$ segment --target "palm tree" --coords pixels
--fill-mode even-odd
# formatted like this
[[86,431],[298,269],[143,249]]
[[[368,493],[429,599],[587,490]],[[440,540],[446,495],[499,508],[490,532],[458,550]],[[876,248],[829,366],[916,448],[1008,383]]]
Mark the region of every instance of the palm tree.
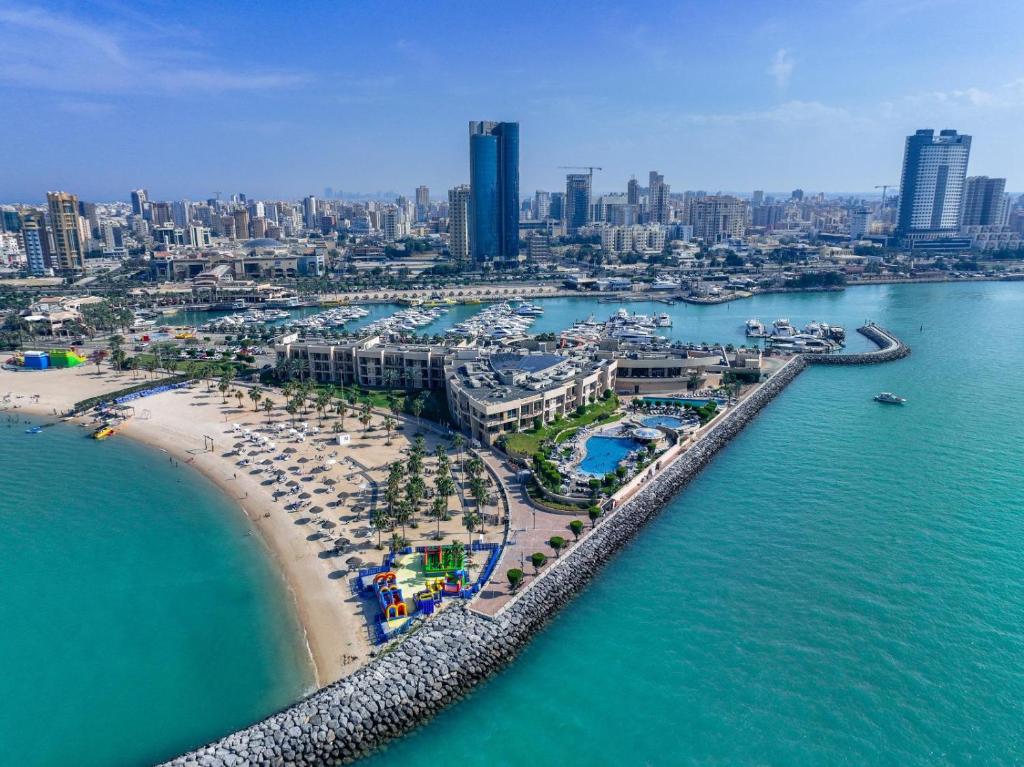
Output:
[[471,535],[476,528],[480,521],[479,515],[474,510],[466,510],[463,515],[463,524],[467,530],[467,538],[471,546],[472,540]]
[[394,522],[402,527],[402,534],[405,538],[405,526],[411,519],[413,511],[412,506],[408,500],[398,502],[395,508],[392,517]]
[[298,408],[294,400],[289,400],[286,406],[285,411],[289,414],[293,427],[295,422],[295,418],[298,412]]
[[449,546],[445,547],[451,558],[451,562],[457,562],[461,559],[464,561],[466,551],[466,547],[461,542],[454,538]]
[[236,389],[234,392],[234,396],[238,402],[239,409],[243,408],[243,402],[245,396],[241,390]]
[[431,513],[435,518],[437,525],[436,537],[439,541],[441,537],[440,526],[440,522],[447,517],[448,505],[447,497],[440,493],[436,493],[432,501],[431,508]]
[[331,393],[325,390],[319,390],[315,397],[315,408],[318,413],[321,425],[326,412],[331,400]]
[[342,430],[344,430],[344,420],[346,416],[348,411],[348,407],[343,399],[339,399],[335,406],[335,411],[339,418],[341,422]]
[[386,445],[392,445],[391,436],[392,431],[398,423],[392,416],[388,415],[383,418],[383,425],[386,431]]
[[370,524],[371,528],[376,530],[378,534],[378,541],[377,548],[381,549],[381,535],[383,531],[388,528],[389,524],[388,517],[380,510],[375,510],[370,517]]
[[372,420],[371,408],[369,403],[364,403],[360,411],[360,414],[358,419],[364,428],[363,434],[365,438],[368,428]]
[[228,374],[224,374],[220,380],[217,388],[222,395],[222,404],[226,404],[226,396],[231,387],[231,376]]
[[269,397],[263,399],[263,409],[268,419],[269,420],[275,404]]
[[461,433],[456,433],[453,438],[452,443],[453,448],[457,453],[459,457],[460,468],[464,471],[464,467],[462,457],[462,452],[467,442]]
[[258,411],[259,406],[259,402],[263,397],[262,390],[259,386],[255,386],[250,389],[249,393],[249,397],[252,401],[254,405],[254,411]]
[[424,408],[424,402],[423,395],[420,395],[412,400],[409,406],[411,412],[419,424],[419,418]]

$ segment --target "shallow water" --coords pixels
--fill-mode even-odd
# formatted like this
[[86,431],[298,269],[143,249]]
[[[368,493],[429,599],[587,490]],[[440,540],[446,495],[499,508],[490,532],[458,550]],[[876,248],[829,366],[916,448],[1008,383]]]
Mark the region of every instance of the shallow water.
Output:
[[0,500],[0,765],[36,767],[150,764],[267,715],[296,699],[312,684],[311,668],[292,603],[267,553],[238,510],[195,470],[169,464],[166,454],[117,438],[97,443],[76,427],[57,425],[30,436],[4,415],[0,416],[0,463],[3,479]]
[[[1024,757],[1020,723],[1024,714],[1024,490],[1018,453],[1024,441],[1024,383],[1015,368],[1024,354],[1024,284],[883,286],[815,296],[770,296],[771,310],[734,309],[735,316],[808,318],[856,324],[856,318],[876,318],[902,335],[915,350],[910,358],[887,366],[809,369],[753,422],[526,650],[514,665],[472,696],[365,764],[369,766],[442,761],[466,766],[535,764],[700,765],[832,764],[873,765],[1018,764]],[[909,398],[905,407],[879,405],[871,397],[885,389]],[[720,306],[713,314],[694,323],[709,328],[722,319]]]

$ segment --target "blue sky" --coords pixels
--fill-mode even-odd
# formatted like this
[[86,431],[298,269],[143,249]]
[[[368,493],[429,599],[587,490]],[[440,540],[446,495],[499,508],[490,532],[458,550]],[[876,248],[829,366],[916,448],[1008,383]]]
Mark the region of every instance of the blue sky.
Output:
[[521,192],[561,188],[562,165],[597,164],[596,191],[623,190],[628,178],[658,168],[674,189],[863,191],[898,180],[904,135],[919,127],[954,128],[974,135],[970,173],[1008,176],[1008,189],[1024,189],[1024,154],[1019,147],[1024,116],[1024,4],[1016,0],[850,0],[846,2],[604,2],[462,1],[269,3],[250,0],[29,3],[0,0],[0,201],[40,200],[47,189],[63,188],[95,200],[126,198],[128,188],[145,185],[157,199],[209,197],[214,191],[286,198],[333,189],[406,192],[425,182],[436,196],[468,178],[467,123],[470,119],[518,120],[521,125]]

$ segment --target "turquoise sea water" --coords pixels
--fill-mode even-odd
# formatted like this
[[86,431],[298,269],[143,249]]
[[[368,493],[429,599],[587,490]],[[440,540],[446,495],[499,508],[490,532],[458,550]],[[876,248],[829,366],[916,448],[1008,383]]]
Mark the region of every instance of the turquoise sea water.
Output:
[[195,471],[170,465],[165,454],[116,438],[98,444],[77,428],[60,424],[27,436],[24,423],[9,425],[7,415],[0,415],[0,662],[0,764],[21,767],[148,765],[275,711],[300,696],[313,682],[291,601],[264,548],[237,509]]
[[[879,286],[826,295],[772,297],[760,316],[842,321],[850,328],[869,316],[899,332],[915,349],[911,358],[887,366],[809,369],[759,416],[527,649],[511,668],[420,730],[364,763],[369,767],[413,762],[476,765],[1011,765],[1024,761],[1024,482],[1019,455],[1024,439],[1024,384],[1016,369],[1024,354],[1024,285],[1020,284]],[[908,397],[905,407],[886,407],[870,399],[883,389]],[[717,314],[694,321],[697,327],[713,328]],[[757,316],[747,301],[734,317]]]

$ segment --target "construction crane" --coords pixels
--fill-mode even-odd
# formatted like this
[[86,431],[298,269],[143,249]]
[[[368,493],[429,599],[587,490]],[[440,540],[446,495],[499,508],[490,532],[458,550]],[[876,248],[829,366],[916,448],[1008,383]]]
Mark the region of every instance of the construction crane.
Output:
[[884,208],[886,200],[886,193],[889,188],[897,188],[896,185],[884,184],[882,185],[875,185],[874,189],[882,189],[881,207]]
[[588,170],[588,176],[592,177],[594,170],[603,170],[603,168],[598,166],[557,166],[561,169],[584,169]]

